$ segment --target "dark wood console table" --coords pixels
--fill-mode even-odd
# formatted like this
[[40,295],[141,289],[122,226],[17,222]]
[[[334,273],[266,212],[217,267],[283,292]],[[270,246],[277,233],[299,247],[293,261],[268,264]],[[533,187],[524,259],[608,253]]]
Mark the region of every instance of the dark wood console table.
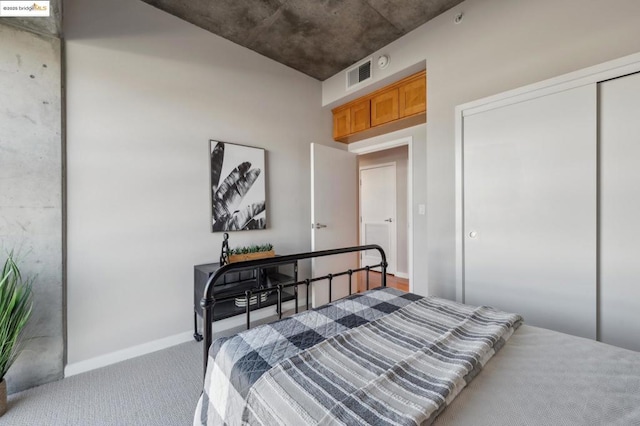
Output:
[[[237,315],[246,313],[246,306],[240,303],[240,307],[236,303],[236,298],[243,298],[246,304],[245,291],[250,290],[273,287],[273,292],[258,294],[251,299],[256,301],[250,305],[250,310],[259,309],[277,304],[277,285],[298,282],[298,267],[297,260],[272,267],[261,267],[229,273],[218,280],[214,285],[214,294],[217,300],[213,312],[213,322]],[[202,308],[199,303],[203,297],[206,284],[211,276],[220,268],[220,263],[211,263],[194,266],[194,339],[198,342],[204,338],[198,329],[198,316],[202,317]],[[294,289],[283,289],[282,300],[283,302],[295,299]]]

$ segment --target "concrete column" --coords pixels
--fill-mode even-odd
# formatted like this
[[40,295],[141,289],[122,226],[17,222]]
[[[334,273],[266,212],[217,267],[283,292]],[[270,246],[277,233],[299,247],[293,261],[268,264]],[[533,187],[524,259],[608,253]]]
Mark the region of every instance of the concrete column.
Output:
[[63,234],[62,185],[63,167],[61,97],[61,51],[59,38],[46,37],[5,25],[0,24],[0,261],[4,261],[7,251],[15,249],[24,276],[34,277],[34,311],[25,333],[24,350],[6,376],[9,394],[37,385],[62,378],[64,349],[63,324],[64,309],[63,288]]

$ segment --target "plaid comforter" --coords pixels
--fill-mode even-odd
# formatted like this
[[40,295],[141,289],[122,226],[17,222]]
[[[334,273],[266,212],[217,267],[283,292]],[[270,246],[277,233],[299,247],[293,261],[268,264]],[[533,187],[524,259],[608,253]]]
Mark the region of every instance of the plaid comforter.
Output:
[[194,424],[219,425],[262,424],[266,425],[345,424],[407,425],[429,424],[478,372],[522,321],[518,315],[504,313],[485,307],[478,308],[436,298],[419,296],[386,288],[372,290],[266,325],[215,341],[211,348],[205,387],[194,420]]

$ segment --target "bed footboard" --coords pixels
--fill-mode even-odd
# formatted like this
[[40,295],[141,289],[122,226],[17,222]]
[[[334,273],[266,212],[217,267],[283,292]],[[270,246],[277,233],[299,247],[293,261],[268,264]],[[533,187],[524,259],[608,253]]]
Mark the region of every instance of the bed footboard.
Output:
[[[329,302],[332,302],[332,288],[334,279],[345,275],[349,277],[349,294],[352,294],[352,279],[355,272],[366,271],[366,288],[369,289],[369,271],[374,268],[381,268],[381,285],[386,288],[386,271],[387,265],[385,251],[378,245],[359,246],[288,255],[240,262],[224,265],[211,276],[206,285],[200,304],[203,310],[203,332],[204,336],[203,355],[203,375],[206,373],[209,349],[212,343],[213,329],[213,312],[216,302],[214,291],[214,284],[227,273],[258,268],[264,268],[276,266],[294,261],[371,250],[376,250],[380,253],[381,263],[333,273],[318,277],[314,277],[286,284],[279,284],[276,288],[278,297],[277,306],[278,316],[282,318],[282,295],[284,289],[293,287],[295,296],[295,311],[298,312],[298,286],[302,285],[306,287],[306,308],[309,309],[309,295],[311,286],[315,283],[325,281],[329,286]],[[273,287],[246,291],[245,295],[248,302],[254,294],[260,297],[261,293],[274,291]],[[246,303],[246,320],[247,328],[250,328],[250,303]]]

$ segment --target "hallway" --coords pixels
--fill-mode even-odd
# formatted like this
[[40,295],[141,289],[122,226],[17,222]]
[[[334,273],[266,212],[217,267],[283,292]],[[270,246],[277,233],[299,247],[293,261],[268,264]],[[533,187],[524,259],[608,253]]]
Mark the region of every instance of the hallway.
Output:
[[[409,280],[404,278],[400,278],[390,274],[387,274],[387,286],[403,291],[408,292],[409,290]],[[377,287],[381,286],[381,278],[382,274],[378,272],[371,271],[369,281],[369,289]],[[358,292],[366,291],[366,272],[361,272],[359,277],[357,289],[358,289]]]

